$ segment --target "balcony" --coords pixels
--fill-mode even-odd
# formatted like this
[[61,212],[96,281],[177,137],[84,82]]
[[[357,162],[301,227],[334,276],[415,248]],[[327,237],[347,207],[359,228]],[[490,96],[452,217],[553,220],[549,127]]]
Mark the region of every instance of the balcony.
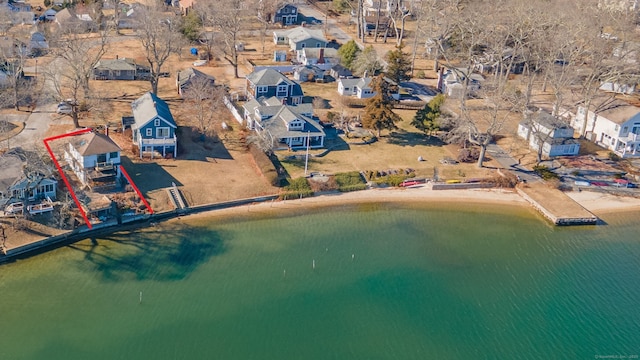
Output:
[[172,137],[156,139],[150,139],[140,138],[139,141],[139,146],[142,147],[153,146],[151,147],[173,146],[177,145],[177,138],[174,136]]

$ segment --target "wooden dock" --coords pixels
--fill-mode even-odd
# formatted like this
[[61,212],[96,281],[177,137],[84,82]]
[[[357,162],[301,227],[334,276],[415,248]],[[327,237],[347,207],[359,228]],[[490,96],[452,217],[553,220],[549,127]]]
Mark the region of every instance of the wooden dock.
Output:
[[518,193],[546,218],[556,225],[593,225],[597,223],[598,219],[594,214],[587,210],[560,190],[552,188],[545,184],[541,183],[520,184],[516,189]]

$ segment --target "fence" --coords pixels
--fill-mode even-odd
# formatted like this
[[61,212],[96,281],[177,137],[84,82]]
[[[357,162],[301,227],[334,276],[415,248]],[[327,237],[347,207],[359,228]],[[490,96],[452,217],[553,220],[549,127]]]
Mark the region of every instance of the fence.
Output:
[[234,117],[241,125],[244,124],[244,120],[242,116],[231,100],[226,96],[223,99],[225,105]]

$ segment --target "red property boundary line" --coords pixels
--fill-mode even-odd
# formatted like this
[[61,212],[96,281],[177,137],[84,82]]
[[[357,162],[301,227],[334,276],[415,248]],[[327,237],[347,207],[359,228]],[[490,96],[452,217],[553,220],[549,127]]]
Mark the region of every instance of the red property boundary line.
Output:
[[[49,144],[50,141],[61,139],[66,137],[80,135],[85,133],[92,132],[92,128],[86,128],[69,133],[46,138],[43,141],[44,144],[60,175],[68,189],[88,228],[92,230],[92,225],[89,220],[70,183],[63,171]],[[134,189],[140,198],[147,207],[152,215],[154,210],[150,206],[137,187],[133,182],[122,166],[119,166],[120,169]]]
[[129,183],[142,201],[149,210],[150,214],[153,214],[154,212],[150,205],[144,197],[141,192],[132,180],[129,175],[124,168],[120,165],[119,167],[122,173],[128,181]]

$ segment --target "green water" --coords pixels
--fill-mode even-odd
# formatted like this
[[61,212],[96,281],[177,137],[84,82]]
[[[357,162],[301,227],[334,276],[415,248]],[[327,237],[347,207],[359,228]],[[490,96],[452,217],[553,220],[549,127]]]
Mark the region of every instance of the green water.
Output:
[[607,219],[608,225],[593,227],[553,228],[527,208],[414,208],[385,205],[366,205],[314,211],[303,216],[279,214],[269,217],[210,221],[185,219],[132,234],[119,234],[92,242],[86,241],[26,260],[0,267],[0,359],[592,359],[597,355],[634,355],[640,353],[640,242],[634,214]]

